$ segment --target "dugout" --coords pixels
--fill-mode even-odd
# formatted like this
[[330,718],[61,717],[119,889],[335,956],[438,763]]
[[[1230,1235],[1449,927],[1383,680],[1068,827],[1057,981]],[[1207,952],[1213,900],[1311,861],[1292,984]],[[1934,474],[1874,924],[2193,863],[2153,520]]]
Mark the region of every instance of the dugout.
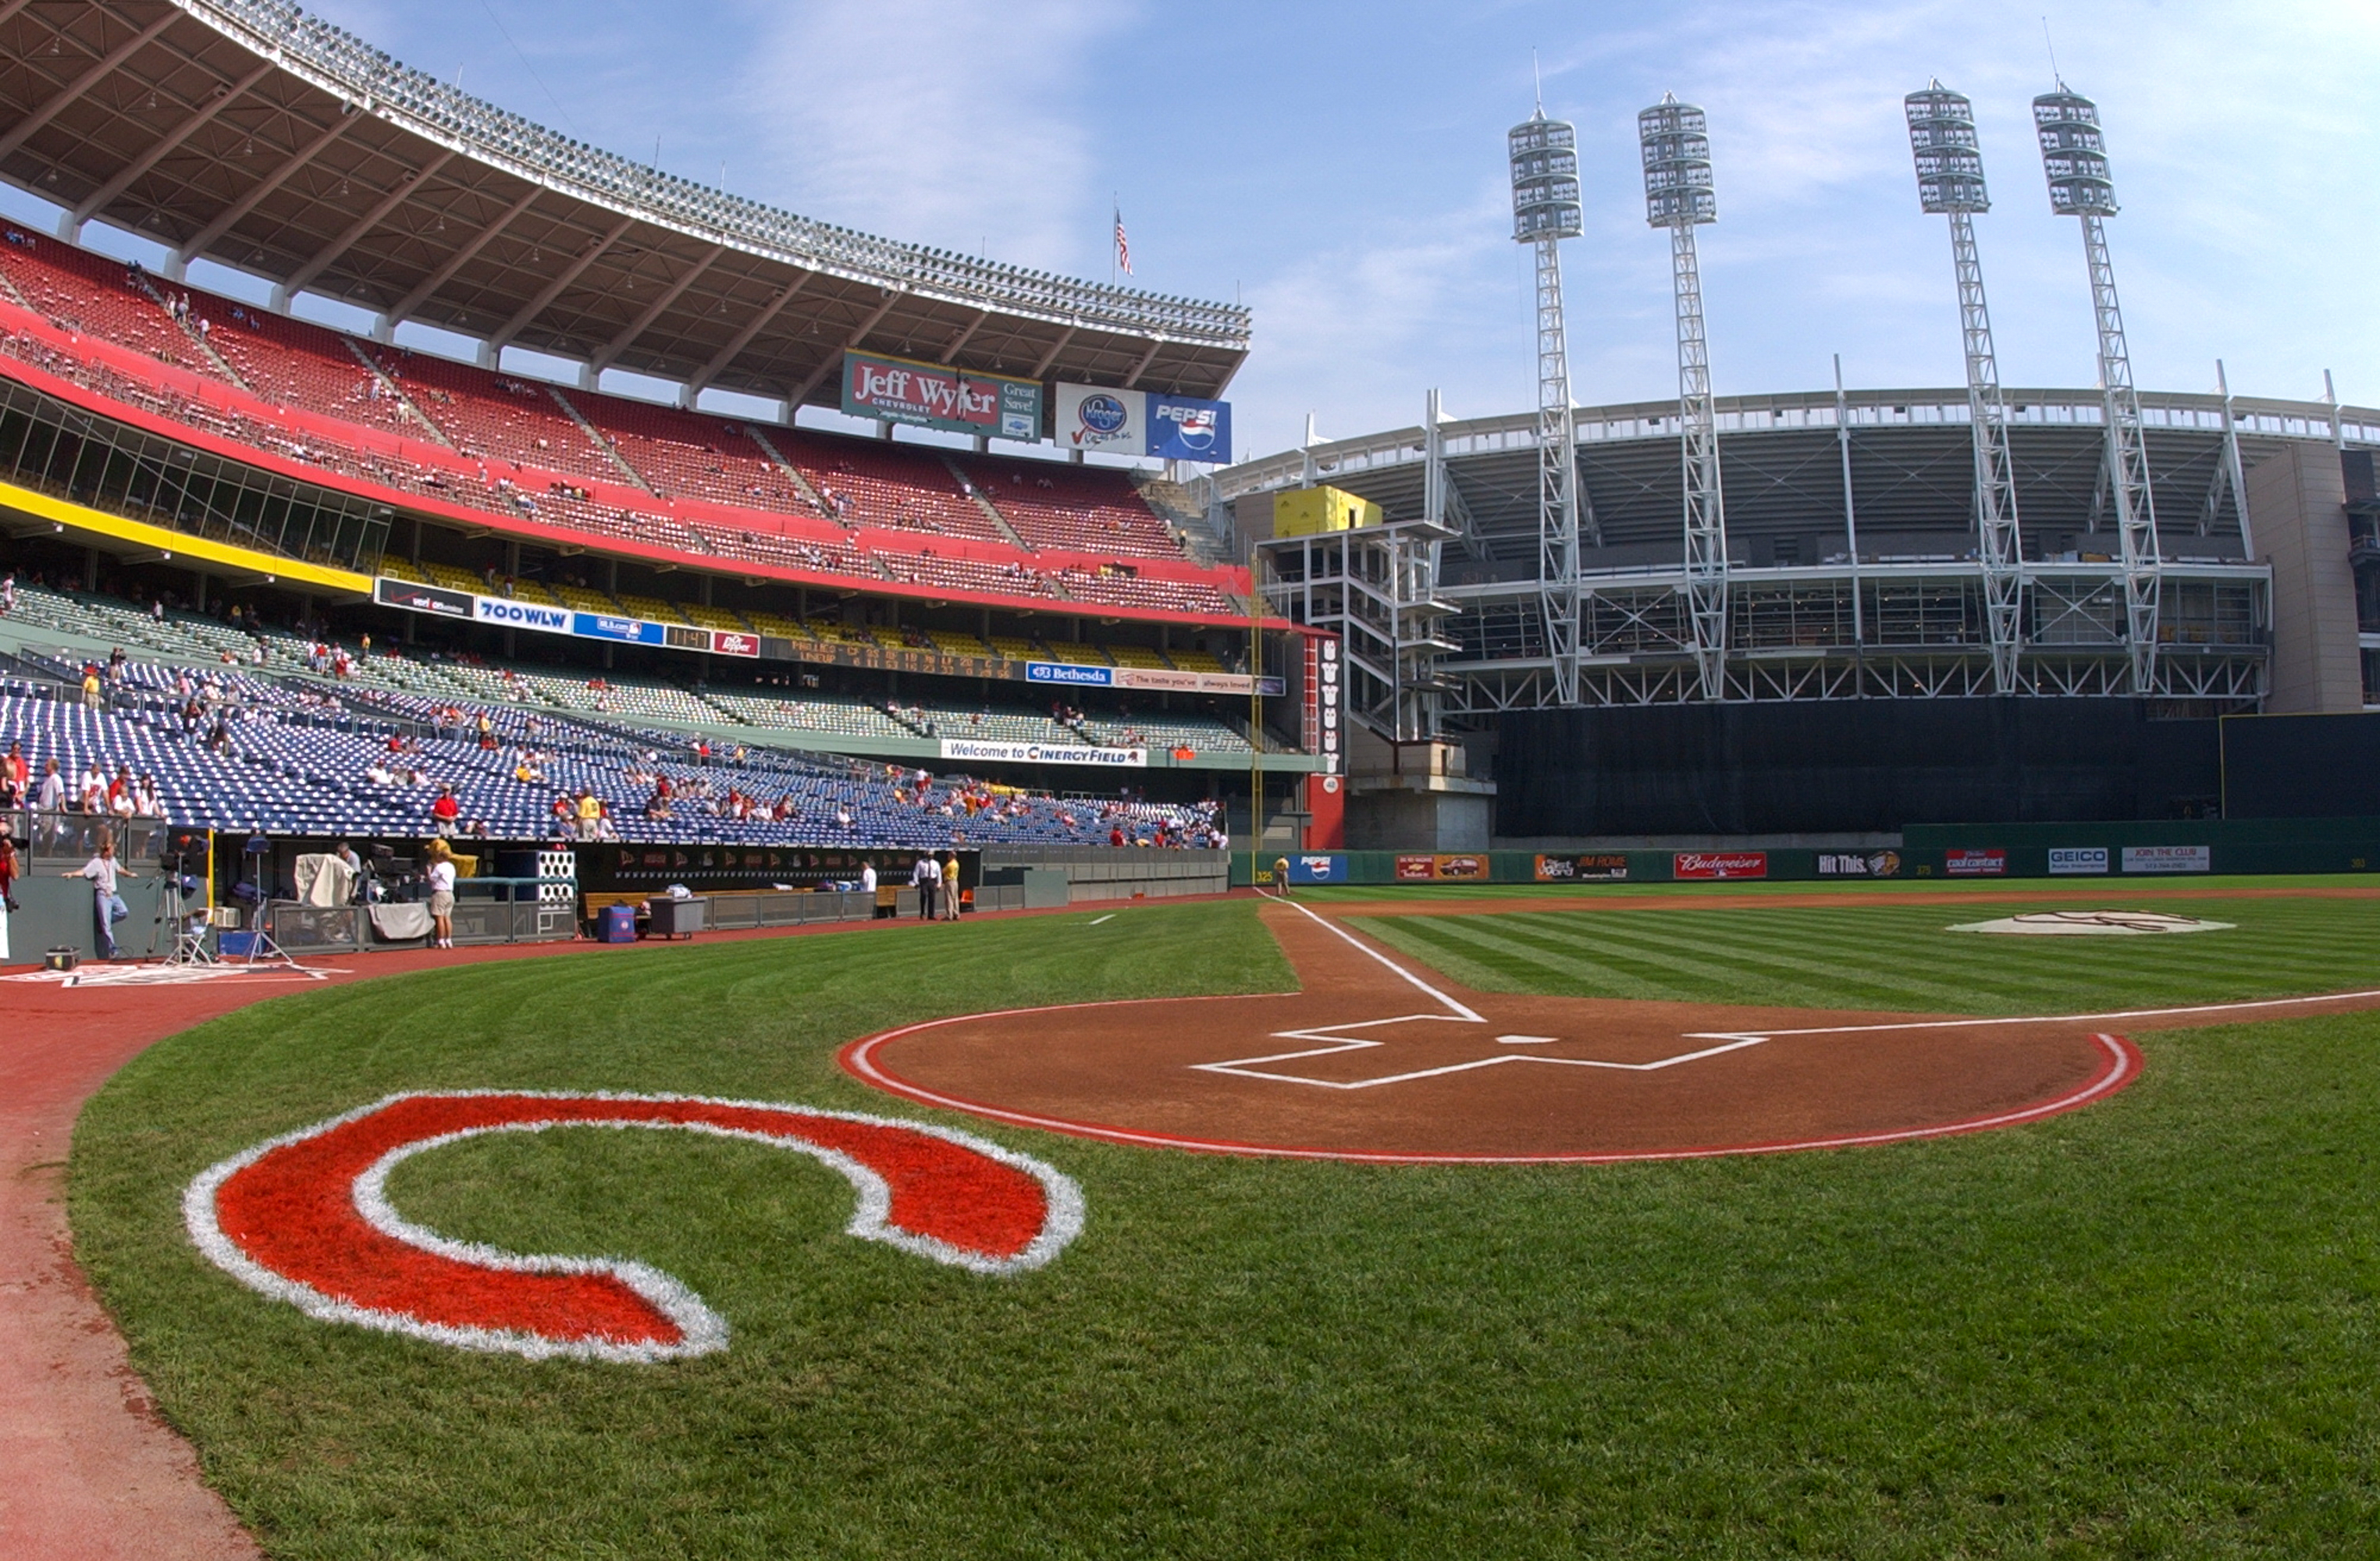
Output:
[[2151,720],[2145,702],[2127,699],[1989,698],[1706,705],[1518,711],[1498,720],[1496,835],[1500,839],[1889,833],[1915,821],[1956,819],[1976,823],[2175,819],[2212,816],[2220,806],[2223,775],[2216,720]]

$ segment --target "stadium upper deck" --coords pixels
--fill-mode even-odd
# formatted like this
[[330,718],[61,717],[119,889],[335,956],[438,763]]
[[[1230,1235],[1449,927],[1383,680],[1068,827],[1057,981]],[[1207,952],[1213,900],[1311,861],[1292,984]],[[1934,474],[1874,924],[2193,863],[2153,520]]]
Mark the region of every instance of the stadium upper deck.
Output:
[[[1123,470],[965,454],[757,424],[546,384],[368,341],[184,286],[18,227],[0,224],[0,373],[72,404],[262,468],[346,490],[436,520],[470,522],[544,543],[570,540],[645,560],[882,591],[1047,609],[1080,604],[1103,615],[1235,619],[1243,574],[1194,560]],[[64,486],[89,493],[105,486],[69,474]],[[128,490],[122,502],[154,510],[155,502]]]
[[1249,347],[1245,309],[1077,281],[858,234],[732,196],[586,146],[447,86],[280,0],[0,0],[0,175],[67,208],[69,229],[101,217],[166,245],[178,267],[202,256],[268,278],[286,295],[310,290],[378,313],[387,327],[413,320],[580,361],[800,404],[829,393],[843,351],[865,346],[985,370],[1213,396],[1228,382]]

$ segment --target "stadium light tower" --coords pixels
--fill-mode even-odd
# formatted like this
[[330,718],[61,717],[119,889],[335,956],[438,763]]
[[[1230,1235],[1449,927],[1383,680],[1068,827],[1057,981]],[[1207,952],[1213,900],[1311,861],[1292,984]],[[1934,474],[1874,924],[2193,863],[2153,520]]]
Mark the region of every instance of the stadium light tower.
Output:
[[1538,402],[1536,428],[1540,544],[1539,584],[1558,704],[1577,703],[1579,621],[1577,477],[1559,252],[1560,240],[1581,236],[1583,225],[1573,126],[1546,117],[1541,101],[1530,119],[1512,128],[1508,139],[1516,242],[1533,245],[1536,259]]
[[1904,103],[1923,211],[1949,217],[1965,359],[1974,469],[1974,496],[1995,693],[2005,696],[2017,693],[2022,584],[2021,536],[2009,443],[2008,417],[1997,369],[1995,349],[1972,218],[1990,207],[1971,101],[1933,79],[1925,90],[1907,95]]
[[2142,423],[2103,222],[2119,212],[2095,103],[2069,91],[2061,79],[2056,91],[2034,98],[2033,110],[2054,213],[2080,218],[2097,328],[2098,366],[2105,405],[2106,467],[2116,506],[2120,558],[2126,587],[2126,635],[2133,695],[2146,697],[2155,687],[2159,609],[2160,557]]
[[1727,554],[1723,502],[1694,229],[1717,219],[1706,117],[1702,110],[1666,94],[1661,103],[1639,113],[1639,127],[1649,225],[1670,229],[1680,378],[1686,583],[1702,698],[1716,700],[1724,697],[1727,599]]

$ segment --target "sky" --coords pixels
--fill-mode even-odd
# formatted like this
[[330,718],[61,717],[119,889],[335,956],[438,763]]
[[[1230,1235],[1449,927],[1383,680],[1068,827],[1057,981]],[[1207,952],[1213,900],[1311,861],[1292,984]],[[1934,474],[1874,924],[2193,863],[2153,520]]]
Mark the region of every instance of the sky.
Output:
[[1963,379],[1945,223],[1918,212],[1900,99],[1935,77],[1974,98],[1996,208],[1977,224],[2004,383],[2025,387],[2094,384],[2094,333],[2076,222],[2049,214],[2028,111],[2053,74],[2099,103],[2122,212],[2109,227],[2138,384],[2211,391],[2220,357],[2238,394],[2318,399],[2326,368],[2350,403],[2380,405],[2379,5],[2371,0],[1905,0],[1893,4],[1336,3],[1096,0],[311,0],[311,8],[416,67],[591,143],[826,221],[1017,264],[1105,280],[1112,211],[1121,208],[1141,287],[1250,306],[1255,350],[1230,390],[1242,457],[1340,438],[1416,423],[1433,386],[1455,418],[1528,410],[1536,401],[1530,256],[1511,239],[1503,134],[1534,106],[1533,54],[1548,114],[1577,124],[1586,233],[1563,248],[1573,397],[1585,405],[1676,393],[1666,236],[1645,226],[1633,115],[1668,91],[1708,112],[1720,220],[1700,233],[1714,385],[1722,394],[1827,389],[1837,352],[1852,386],[1953,386]]

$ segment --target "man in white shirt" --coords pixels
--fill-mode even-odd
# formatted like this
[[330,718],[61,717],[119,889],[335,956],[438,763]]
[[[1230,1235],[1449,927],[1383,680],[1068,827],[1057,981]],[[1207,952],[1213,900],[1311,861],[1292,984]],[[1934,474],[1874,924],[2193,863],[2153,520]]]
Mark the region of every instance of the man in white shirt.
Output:
[[918,895],[918,913],[920,919],[934,920],[937,897],[941,887],[941,869],[930,853],[921,855],[913,868],[912,884]]
[[113,933],[114,925],[129,914],[117,897],[118,879],[137,877],[115,860],[114,841],[103,831],[95,854],[80,869],[60,874],[64,878],[84,877],[92,884],[94,902],[94,939],[100,962],[113,962],[118,955]]

